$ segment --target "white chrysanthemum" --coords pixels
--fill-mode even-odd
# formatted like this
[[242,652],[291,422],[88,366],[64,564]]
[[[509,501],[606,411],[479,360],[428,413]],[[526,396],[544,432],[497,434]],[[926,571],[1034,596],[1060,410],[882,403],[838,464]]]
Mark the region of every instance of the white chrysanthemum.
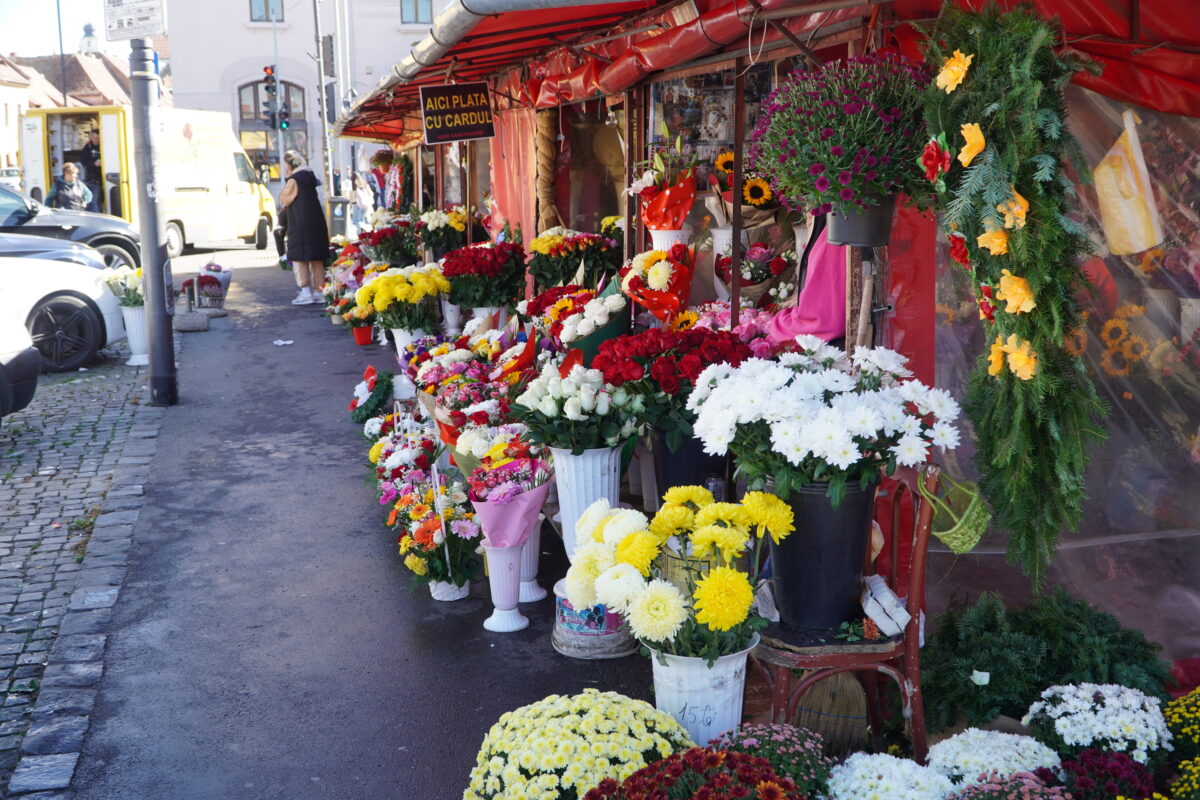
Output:
[[576,542],[592,540],[594,532],[599,524],[605,520],[612,512],[612,508],[607,498],[600,498],[588,506],[579,517],[575,524]]
[[565,586],[568,602],[577,610],[591,608],[597,604],[595,585],[596,579],[615,564],[615,558],[610,548],[600,543],[592,542],[585,542],[578,545],[565,580]]
[[625,613],[631,601],[646,588],[646,581],[634,566],[623,564],[618,564],[602,573],[595,581],[595,593],[599,602],[615,612]]
[[665,291],[669,286],[672,275],[672,268],[670,262],[664,259],[655,263],[647,272],[646,279],[647,283],[652,290],[659,291]]
[[659,579],[654,579],[649,582],[643,591],[633,598],[629,604],[627,617],[631,632],[638,639],[649,642],[662,642],[670,639],[676,634],[688,615],[686,601],[679,589],[669,582]]
[[869,754],[860,752],[850,756],[847,760],[832,769],[828,783],[828,800],[943,800],[951,794],[954,788],[950,780],[940,773],[911,761],[884,754]]
[[602,537],[604,544],[613,548],[629,534],[646,529],[650,523],[645,515],[633,509],[616,509],[593,530],[591,538],[595,539],[598,533]]
[[363,427],[363,435],[369,439],[376,439],[379,435],[384,421],[384,417],[374,417],[367,420]]
[[928,444],[918,436],[906,433],[892,450],[898,464],[902,466],[915,466],[925,461],[928,453]]
[[1006,776],[1019,772],[1032,772],[1040,767],[1055,768],[1060,764],[1060,758],[1053,750],[1030,736],[970,728],[930,747],[928,754],[928,766],[949,778],[957,785],[972,784],[981,774],[993,772]]
[[1076,685],[1054,686],[1045,690],[1038,701],[1032,704],[1022,723],[1037,728],[1052,723],[1055,732],[1068,745],[1081,748],[1094,747],[1125,753],[1140,763],[1146,763],[1154,752],[1173,749],[1171,743],[1172,735],[1168,729],[1158,699],[1131,688],[1113,684],[1080,683]]
[[945,449],[952,449],[958,446],[960,442],[960,433],[956,427],[946,422],[937,422],[930,428],[930,440],[934,446]]

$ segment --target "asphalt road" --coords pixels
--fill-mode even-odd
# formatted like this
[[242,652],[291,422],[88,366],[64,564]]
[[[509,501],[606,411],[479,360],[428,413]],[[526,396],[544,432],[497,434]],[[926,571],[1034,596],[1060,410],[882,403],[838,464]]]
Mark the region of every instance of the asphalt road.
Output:
[[[315,306],[292,308],[292,276],[273,268],[238,268],[238,264],[262,263],[260,253],[221,254],[235,268],[229,318],[217,319],[207,333],[186,334],[179,376],[181,404],[166,415],[131,556],[129,575],[114,612],[100,694],[74,784],[79,800],[369,798],[440,800],[460,797],[483,735],[502,713],[552,693],[569,693],[591,686],[649,697],[650,664],[637,656],[613,662],[575,661],[551,650],[552,601],[524,606],[532,627],[517,634],[489,634],[480,625],[490,611],[486,583],[476,583],[468,601],[435,604],[423,588],[413,592],[365,472],[365,446],[345,410],[352,389],[366,363],[387,369],[395,359],[380,346],[356,347],[346,331],[329,323]],[[558,541],[543,538],[543,585],[566,570]]]

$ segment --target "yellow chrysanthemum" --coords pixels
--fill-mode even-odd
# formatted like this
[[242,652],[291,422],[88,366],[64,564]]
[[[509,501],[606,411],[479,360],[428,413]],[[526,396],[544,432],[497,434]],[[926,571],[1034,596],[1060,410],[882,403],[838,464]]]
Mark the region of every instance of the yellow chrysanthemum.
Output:
[[773,193],[768,183],[764,180],[760,178],[748,178],[743,185],[743,199],[746,203],[756,207],[761,207],[766,205],[772,201],[773,197]]
[[368,460],[373,464],[377,464],[380,458],[382,452],[387,443],[387,439],[380,439],[371,447],[368,453]]
[[748,616],[754,595],[747,575],[739,570],[724,566],[712,569],[697,582],[694,597],[697,622],[717,631],[726,631],[744,622]]
[[615,547],[615,559],[617,563],[629,564],[638,570],[644,578],[650,575],[650,566],[659,553],[659,541],[657,537],[648,531],[639,531],[625,536]]
[[649,524],[649,531],[656,536],[660,543],[664,543],[671,536],[692,530],[695,514],[690,508],[679,503],[667,503],[663,504]]
[[403,554],[408,553],[414,546],[414,541],[411,535],[405,533],[400,539],[398,543],[400,553]]
[[701,508],[715,502],[711,491],[703,487],[694,485],[673,487],[667,490],[663,497],[664,502],[689,505],[695,509]]
[[1019,229],[1025,226],[1029,203],[1014,187],[1010,187],[1012,198],[1006,203],[1002,203],[996,206],[997,211],[1005,216],[1004,227],[1010,229]]
[[719,552],[725,563],[730,563],[743,554],[749,541],[749,532],[743,528],[729,527],[711,524],[698,528],[691,538],[694,556],[699,559],[707,559]]
[[1005,350],[1007,354],[1007,363],[1010,370],[1021,380],[1029,380],[1036,374],[1038,366],[1038,355],[1032,348],[1032,343],[1020,339],[1014,334],[1009,336],[1005,345]]
[[700,509],[696,515],[695,524],[697,528],[707,525],[719,523],[729,527],[749,527],[749,514],[741,504],[724,502],[713,502]]
[[965,55],[959,50],[955,50],[952,56],[946,59],[935,80],[936,86],[948,94],[954,91],[964,80],[975,55]]
[[1004,368],[1006,356],[1006,351],[1003,343],[1001,337],[996,337],[989,351],[989,360],[988,375],[997,377]]
[[977,243],[979,247],[987,249],[991,255],[995,256],[1007,254],[1009,252],[1008,243],[1008,234],[1006,230],[1002,228],[995,228],[987,231],[977,237]]
[[714,168],[721,172],[730,173],[734,170],[735,154],[731,151],[726,151],[719,154],[714,161]]
[[406,557],[404,562],[406,567],[410,569],[415,574],[421,576],[428,574],[428,565],[427,561],[414,553],[410,553]]
[[742,500],[742,505],[747,513],[749,524],[757,528],[760,536],[765,528],[776,545],[794,531],[794,516],[793,509],[775,494],[756,491],[746,493]]
[[960,130],[964,140],[964,145],[959,151],[957,157],[963,167],[968,167],[977,155],[985,149],[986,141],[979,124],[975,123],[961,125]]
[[657,291],[664,291],[669,287],[673,271],[670,261],[662,260],[651,265],[647,270],[646,281],[650,289]]
[[373,298],[377,288],[373,282],[365,285],[356,290],[354,298],[356,306],[364,307],[372,303]]
[[665,580],[655,579],[648,583],[646,589],[630,602],[627,618],[631,631],[636,638],[650,642],[661,642],[673,638],[688,616],[685,598],[678,588]]
[[1009,313],[1016,314],[1029,312],[1037,306],[1028,279],[1013,275],[1008,269],[1003,269],[996,294],[996,298],[1007,303],[1005,310]]

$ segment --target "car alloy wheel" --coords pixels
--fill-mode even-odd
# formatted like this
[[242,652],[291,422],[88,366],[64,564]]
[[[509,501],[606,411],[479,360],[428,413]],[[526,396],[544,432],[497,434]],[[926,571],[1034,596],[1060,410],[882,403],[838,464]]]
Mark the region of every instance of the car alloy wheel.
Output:
[[67,295],[59,295],[43,301],[34,309],[26,323],[34,345],[42,354],[44,366],[47,371],[69,371],[77,369],[90,361],[101,346],[101,325],[97,313],[82,299]]

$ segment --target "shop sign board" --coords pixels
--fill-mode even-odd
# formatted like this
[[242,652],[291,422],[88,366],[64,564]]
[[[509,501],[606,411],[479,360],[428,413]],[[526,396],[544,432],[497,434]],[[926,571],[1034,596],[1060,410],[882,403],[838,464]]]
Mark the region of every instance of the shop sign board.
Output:
[[104,12],[106,39],[112,41],[154,37],[166,33],[164,17],[163,0],[104,0]]
[[495,137],[495,130],[488,85],[484,82],[473,82],[446,85],[424,86],[419,87],[425,145],[431,145]]

